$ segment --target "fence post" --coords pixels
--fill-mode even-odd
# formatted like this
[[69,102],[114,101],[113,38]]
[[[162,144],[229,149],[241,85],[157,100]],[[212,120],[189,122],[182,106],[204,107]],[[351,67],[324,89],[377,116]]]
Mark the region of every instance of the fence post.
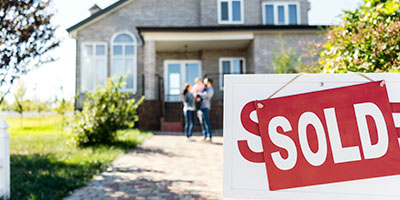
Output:
[[8,123],[4,120],[0,118],[0,197],[7,199],[11,198],[10,197],[10,162],[9,137],[9,132],[8,134],[7,130],[9,127]]

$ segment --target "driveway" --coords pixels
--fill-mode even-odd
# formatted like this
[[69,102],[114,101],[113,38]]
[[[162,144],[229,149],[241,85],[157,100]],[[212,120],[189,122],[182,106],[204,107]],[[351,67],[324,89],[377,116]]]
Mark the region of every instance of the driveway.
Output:
[[201,136],[194,136],[195,142],[188,142],[184,136],[170,133],[158,133],[150,138],[142,145],[131,152],[118,158],[107,170],[92,180],[86,187],[76,190],[71,196],[66,198],[67,200],[78,199],[221,199],[222,191],[222,136],[213,137],[213,144],[209,143],[201,142]]

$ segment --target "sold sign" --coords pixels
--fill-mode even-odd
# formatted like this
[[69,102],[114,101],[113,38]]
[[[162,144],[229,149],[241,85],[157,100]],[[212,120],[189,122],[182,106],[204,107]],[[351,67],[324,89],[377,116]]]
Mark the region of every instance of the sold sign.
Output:
[[[394,123],[392,114],[397,108],[397,104],[390,105],[388,97],[386,87],[383,81],[377,81],[363,84],[283,97],[251,102],[244,106],[241,113],[241,123],[248,132],[260,136],[262,141],[263,152],[259,153],[251,151],[245,139],[238,141],[239,151],[244,158],[252,162],[265,162],[270,190],[275,190],[361,179],[394,175],[400,174],[400,150],[397,132]],[[250,112],[257,111],[258,124],[250,120]]]

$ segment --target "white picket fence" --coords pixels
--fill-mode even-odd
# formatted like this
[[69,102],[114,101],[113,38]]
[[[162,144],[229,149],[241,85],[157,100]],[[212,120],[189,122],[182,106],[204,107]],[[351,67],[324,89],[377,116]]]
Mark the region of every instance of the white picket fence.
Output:
[[9,132],[8,134],[7,130],[9,127],[8,123],[4,120],[0,118],[0,197],[5,199],[9,199],[10,197],[10,161],[9,142]]

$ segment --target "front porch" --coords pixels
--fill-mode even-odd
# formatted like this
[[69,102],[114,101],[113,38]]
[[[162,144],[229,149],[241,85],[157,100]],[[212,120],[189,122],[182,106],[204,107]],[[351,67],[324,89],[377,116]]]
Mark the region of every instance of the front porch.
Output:
[[[223,32],[186,31],[176,32],[140,29],[143,38],[144,46],[144,93],[146,97],[146,101],[140,110],[140,118],[139,127],[147,129],[182,132],[184,121],[180,93],[185,83],[194,84],[195,77],[208,77],[214,80],[213,87],[215,91],[211,107],[210,115],[213,129],[222,129],[223,115],[223,74],[236,73],[255,73],[252,64],[254,58],[252,48],[254,35],[250,32],[225,31]],[[196,130],[201,130],[198,122]]]

